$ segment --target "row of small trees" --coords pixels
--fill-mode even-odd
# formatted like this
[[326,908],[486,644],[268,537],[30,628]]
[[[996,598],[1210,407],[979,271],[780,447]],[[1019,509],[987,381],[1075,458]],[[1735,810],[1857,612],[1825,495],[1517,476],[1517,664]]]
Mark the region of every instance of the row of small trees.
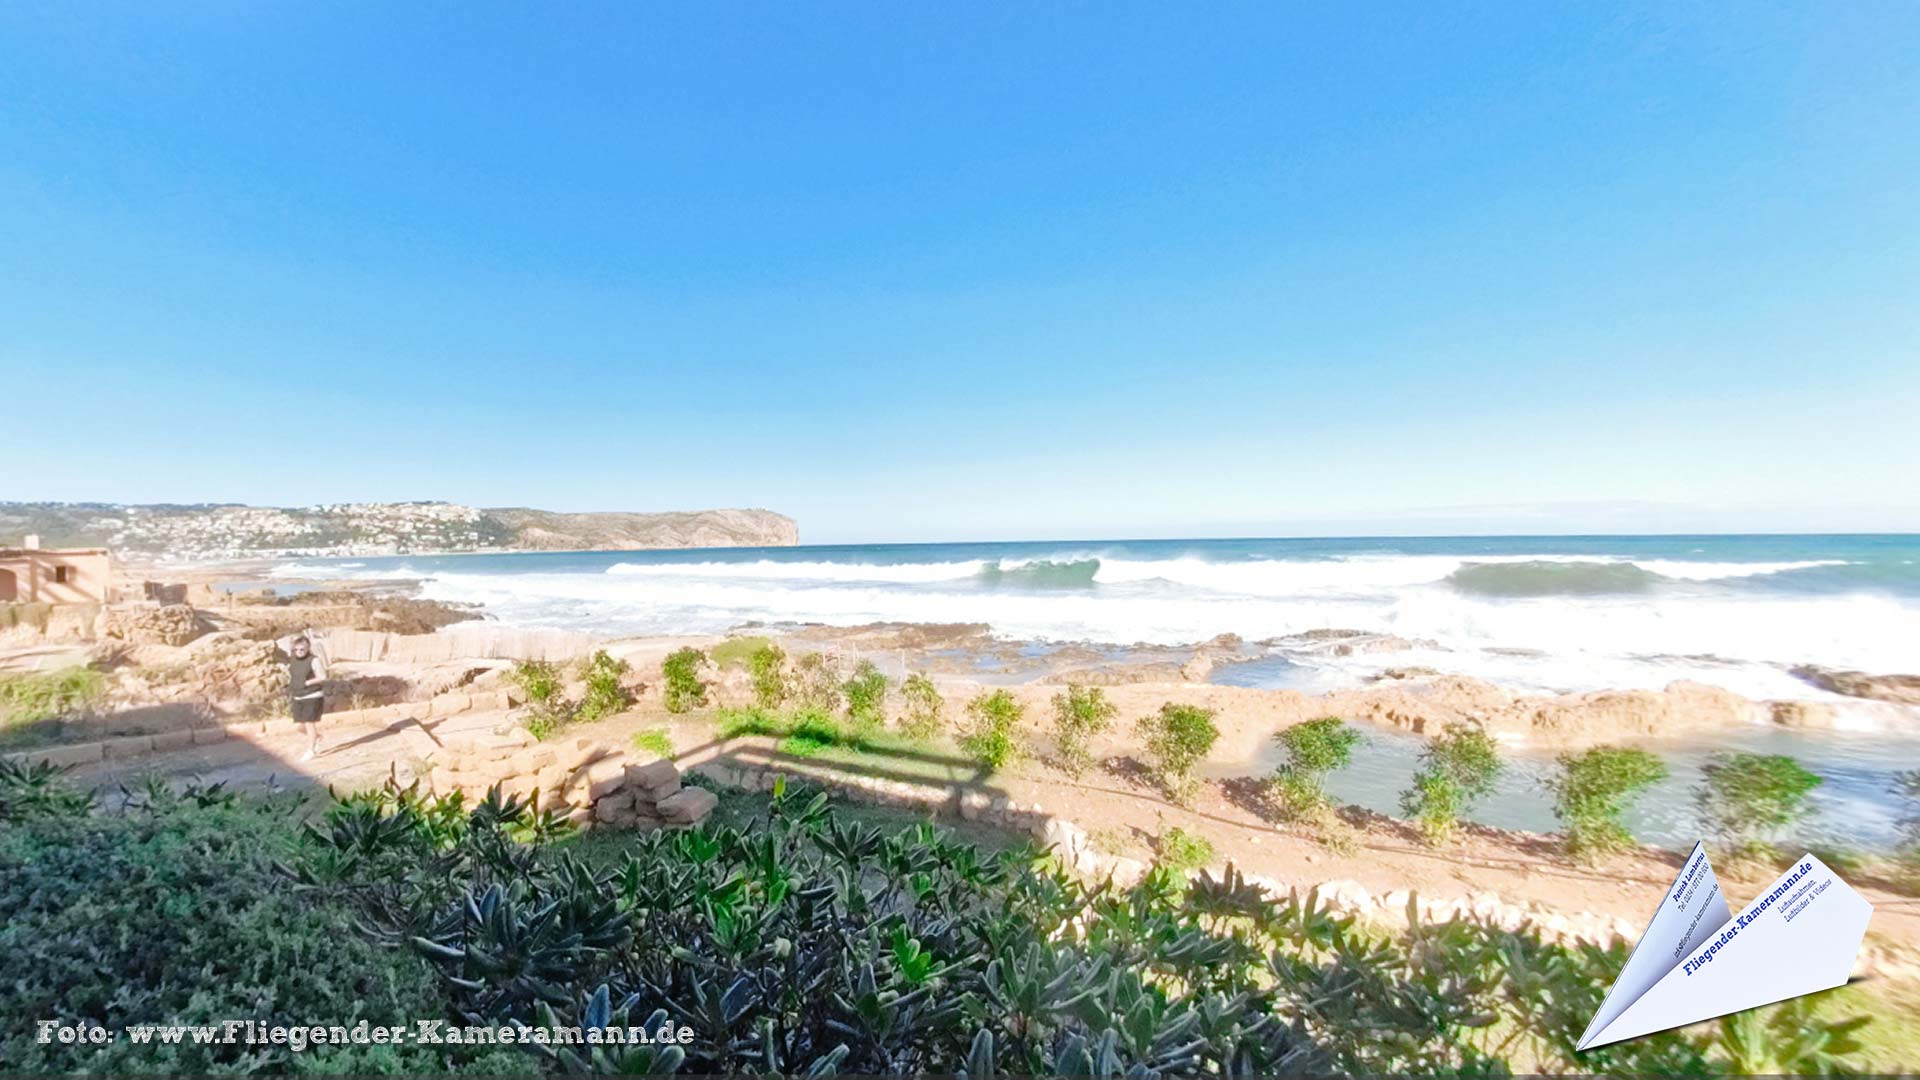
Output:
[[[1708,764],[1695,800],[1708,827],[1746,856],[1771,856],[1771,839],[1803,820],[1811,810],[1810,796],[1823,780],[1789,756],[1738,752],[1718,756]],[[1626,849],[1635,842],[1624,817],[1637,797],[1670,774],[1659,756],[1638,748],[1604,746],[1559,756],[1555,774],[1545,781],[1570,854],[1589,861]],[[870,661],[861,660],[846,674],[830,656],[815,652],[791,659],[776,643],[762,640],[744,656],[757,704],[765,710],[790,709],[814,716],[841,714],[861,733],[883,726],[895,684]],[[1492,793],[1505,767],[1497,742],[1477,724],[1455,723],[1428,739],[1418,768],[1400,797],[1401,809],[1428,843],[1438,847],[1453,843],[1474,806]],[[1276,735],[1285,760],[1267,781],[1268,804],[1278,820],[1310,824],[1336,849],[1352,842],[1325,787],[1328,775],[1347,766],[1364,736],[1342,719],[1327,717],[1294,725]],[[1170,702],[1135,722],[1148,770],[1172,801],[1189,805],[1200,787],[1195,771],[1219,737],[1213,710]],[[1026,726],[1026,707],[1006,688],[979,693],[964,704],[955,732],[959,746],[986,770],[998,770],[1027,755],[1019,734]],[[1118,720],[1119,711],[1100,687],[1069,685],[1051,700],[1055,765],[1078,777],[1093,765],[1092,744]],[[934,738],[947,730],[946,703],[929,676],[913,672],[899,683],[899,731],[915,739]],[[709,659],[700,649],[684,648],[663,663],[664,697],[669,711],[683,712],[708,700],[700,671]],[[586,666],[590,686],[606,687],[619,676],[601,653]],[[1908,797],[1920,802],[1920,770],[1901,776]],[[597,712],[606,693],[589,693],[580,713]],[[1909,823],[1913,848],[1920,851],[1920,817]]]
[[[1823,780],[1786,755],[1737,753],[1719,755],[1706,766],[1696,801],[1708,826],[1744,856],[1767,857],[1774,855],[1769,839],[1803,820],[1810,810],[1809,796]],[[1626,849],[1635,842],[1624,817],[1635,798],[1670,774],[1661,758],[1643,749],[1605,746],[1559,755],[1557,772],[1546,782],[1571,855],[1590,860]],[[1443,846],[1454,840],[1469,809],[1493,791],[1504,766],[1495,739],[1475,724],[1452,724],[1428,741],[1411,784],[1401,795],[1401,807],[1430,845]],[[1292,726],[1276,736],[1287,756],[1270,783],[1280,817],[1329,827],[1333,803],[1324,790],[1327,775],[1349,764],[1362,735],[1340,719],[1329,717]]]

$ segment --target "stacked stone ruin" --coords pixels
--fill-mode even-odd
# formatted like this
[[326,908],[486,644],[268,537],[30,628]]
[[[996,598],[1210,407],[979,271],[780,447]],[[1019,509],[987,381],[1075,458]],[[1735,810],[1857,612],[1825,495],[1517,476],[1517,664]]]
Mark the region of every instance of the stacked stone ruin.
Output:
[[682,786],[679,768],[669,759],[634,761],[623,752],[579,737],[540,743],[524,728],[512,727],[498,731],[452,737],[429,756],[429,783],[435,794],[463,793],[470,801],[482,799],[497,785],[503,795],[534,801],[539,808],[556,811],[583,829],[598,825],[647,830],[664,827],[688,827],[704,819],[717,804],[717,796],[702,788]]

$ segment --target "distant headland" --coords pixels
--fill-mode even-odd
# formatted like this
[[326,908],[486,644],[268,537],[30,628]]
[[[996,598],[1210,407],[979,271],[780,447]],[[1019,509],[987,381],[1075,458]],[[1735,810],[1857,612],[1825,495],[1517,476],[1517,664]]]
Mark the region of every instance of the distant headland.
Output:
[[564,513],[525,508],[478,508],[443,502],[419,502],[330,504],[298,508],[259,507],[235,504],[0,503],[0,545],[35,534],[48,546],[104,546],[123,556],[159,556],[195,560],[299,556],[308,557],[531,550],[625,550],[747,546],[794,546],[800,540],[794,519],[764,509],[717,509],[693,511]]

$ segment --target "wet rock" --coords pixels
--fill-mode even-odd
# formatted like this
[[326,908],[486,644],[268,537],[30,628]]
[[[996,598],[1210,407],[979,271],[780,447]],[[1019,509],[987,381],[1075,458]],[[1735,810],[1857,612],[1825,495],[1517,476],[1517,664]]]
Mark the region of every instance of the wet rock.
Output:
[[1774,701],[1768,703],[1772,721],[1781,726],[1804,729],[1826,730],[1835,727],[1835,713],[1831,706],[1822,703],[1801,701]]
[[1815,665],[1802,665],[1791,669],[1791,674],[1805,682],[1831,692],[1853,697],[1905,705],[1920,705],[1920,675],[1904,674],[1874,674],[1853,670],[1832,669]]

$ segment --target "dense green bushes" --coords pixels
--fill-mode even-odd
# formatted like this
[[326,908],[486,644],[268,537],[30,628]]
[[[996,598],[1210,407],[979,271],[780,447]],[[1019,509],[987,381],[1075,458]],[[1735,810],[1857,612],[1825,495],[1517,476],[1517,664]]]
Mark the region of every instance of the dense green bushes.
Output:
[[1164,866],[1130,889],[1067,877],[1027,849],[985,854],[923,824],[892,835],[839,818],[827,798],[778,788],[768,804],[729,796],[735,822],[742,805],[762,807],[752,822],[641,834],[584,847],[565,842],[565,826],[507,799],[472,807],[395,788],[343,801],[302,831],[285,805],[241,806],[216,790],[141,795],[126,814],[85,816],[15,789],[51,781],[0,776],[0,805],[39,807],[0,822],[0,1014],[15,1025],[39,1016],[138,1022],[381,1022],[686,1025],[695,1035],[686,1046],[541,1048],[331,1047],[111,1046],[84,1051],[11,1035],[0,1043],[0,1071],[510,1072],[540,1065],[568,1072],[1151,1075],[1320,1075],[1336,1073],[1500,1076],[1515,1071],[1700,1075],[1726,1071],[1829,1072],[1846,1065],[1861,1018],[1822,1021],[1802,1002],[1573,1055],[1572,1047],[1628,953],[1625,945],[1564,947],[1471,918],[1390,931],[1331,914],[1310,894],[1272,897],[1237,876],[1175,873],[1207,858],[1204,847],[1169,829],[1161,844]]
[[1351,762],[1353,749],[1362,741],[1362,735],[1339,717],[1325,717],[1292,725],[1273,736],[1282,749],[1285,759],[1272,776],[1270,783],[1274,799],[1283,820],[1315,824],[1329,815],[1330,801],[1325,791],[1325,779],[1332,772],[1345,767]]
[[1425,840],[1435,846],[1445,846],[1456,834],[1461,818],[1474,804],[1491,792],[1503,767],[1495,740],[1476,724],[1450,724],[1423,749],[1421,769],[1414,775],[1411,788],[1402,793],[1402,811],[1411,817]]
[[621,712],[633,704],[634,696],[624,683],[630,668],[627,661],[613,657],[604,650],[597,650],[581,664],[581,676],[584,687],[581,700],[575,711],[575,720],[588,723]]
[[1059,765],[1071,775],[1080,777],[1093,762],[1089,748],[1090,740],[1109,728],[1119,712],[1099,687],[1071,685],[1053,698],[1055,741]]
[[764,640],[747,655],[746,662],[757,704],[766,709],[780,708],[788,697],[788,682],[786,672],[786,654],[777,644]]
[[968,727],[959,740],[961,748],[989,770],[998,770],[1024,755],[1015,733],[1024,720],[1024,706],[1007,690],[1002,689],[977,695],[966,704]]
[[707,703],[708,684],[701,678],[701,670],[706,661],[705,655],[696,648],[684,647],[669,654],[662,662],[663,702],[669,713],[684,713]]
[[579,661],[576,672],[581,687],[579,701],[569,699],[567,672],[559,665],[548,661],[534,660],[517,661],[509,674],[510,680],[517,685],[526,700],[524,722],[530,733],[543,741],[575,722],[590,723],[629,708],[636,698],[625,682],[631,666],[626,661],[612,656],[604,650],[598,650]]
[[1144,741],[1150,767],[1169,798],[1178,803],[1189,804],[1194,800],[1199,784],[1192,771],[1211,749],[1218,736],[1214,710],[1168,702],[1157,712],[1140,719],[1136,724],[1137,732]]
[[1744,753],[1718,755],[1704,767],[1705,778],[1697,797],[1705,823],[1742,855],[1770,859],[1776,854],[1771,842],[1783,830],[1801,821],[1809,811],[1808,795],[1824,781],[1789,756]]
[[848,677],[841,687],[849,720],[857,727],[868,730],[876,729],[885,723],[885,705],[890,680],[869,660],[862,659],[856,664],[853,674]]
[[[137,1045],[127,1036],[97,1047],[37,1043],[30,1023],[44,1017],[109,1024],[212,1024],[235,1018],[273,1023],[412,1023],[414,1018],[450,1015],[431,967],[413,956],[380,946],[356,931],[356,915],[335,890],[299,889],[272,862],[290,851],[284,806],[235,805],[215,792],[195,791],[189,797],[141,799],[125,814],[82,816],[66,810],[13,818],[0,825],[0,1012],[9,1030],[0,1043],[0,1072],[290,1072],[296,1068],[322,1073],[444,1072],[463,1063],[430,1047],[318,1046],[296,1055],[285,1046]],[[501,1054],[485,1063],[485,1071],[527,1071],[524,1057]],[[0,779],[0,800],[15,785]]]
[[944,700],[931,679],[923,673],[912,673],[904,680],[901,690],[903,713],[900,726],[903,733],[915,739],[931,739],[940,733],[944,726]]
[[1622,817],[1636,794],[1669,775],[1666,766],[1656,755],[1638,748],[1600,747],[1576,754],[1563,754],[1558,758],[1560,773],[1547,782],[1555,797],[1554,811],[1565,827],[1568,852],[1579,859],[1591,860],[1626,849],[1634,840]]
[[[722,1073],[827,1070],[848,1074],[1330,1074],[1504,1075],[1513,1070],[1697,1075],[1722,1070],[1754,1041],[1715,1039],[1715,1024],[1575,1054],[1571,1050],[1627,954],[1625,946],[1567,948],[1473,919],[1382,931],[1327,912],[1310,896],[1270,897],[1232,873],[1182,882],[1170,866],[1128,890],[1066,877],[1019,851],[987,856],[924,825],[892,836],[836,818],[827,799],[782,788],[753,823],[637,837],[610,862],[579,861],[564,848],[519,848],[477,829],[410,873],[359,878],[369,919],[388,940],[409,941],[445,975],[452,1008],[471,1022],[674,1022],[698,1033],[686,1047],[560,1051],[560,1067]],[[1829,1068],[1855,1022],[1825,1023],[1789,1006],[1767,1015],[1776,1068]],[[338,844],[359,851],[391,842],[402,854],[356,866],[417,865],[416,824],[394,830],[345,830]],[[1163,857],[1190,867],[1205,851],[1170,833]]]

